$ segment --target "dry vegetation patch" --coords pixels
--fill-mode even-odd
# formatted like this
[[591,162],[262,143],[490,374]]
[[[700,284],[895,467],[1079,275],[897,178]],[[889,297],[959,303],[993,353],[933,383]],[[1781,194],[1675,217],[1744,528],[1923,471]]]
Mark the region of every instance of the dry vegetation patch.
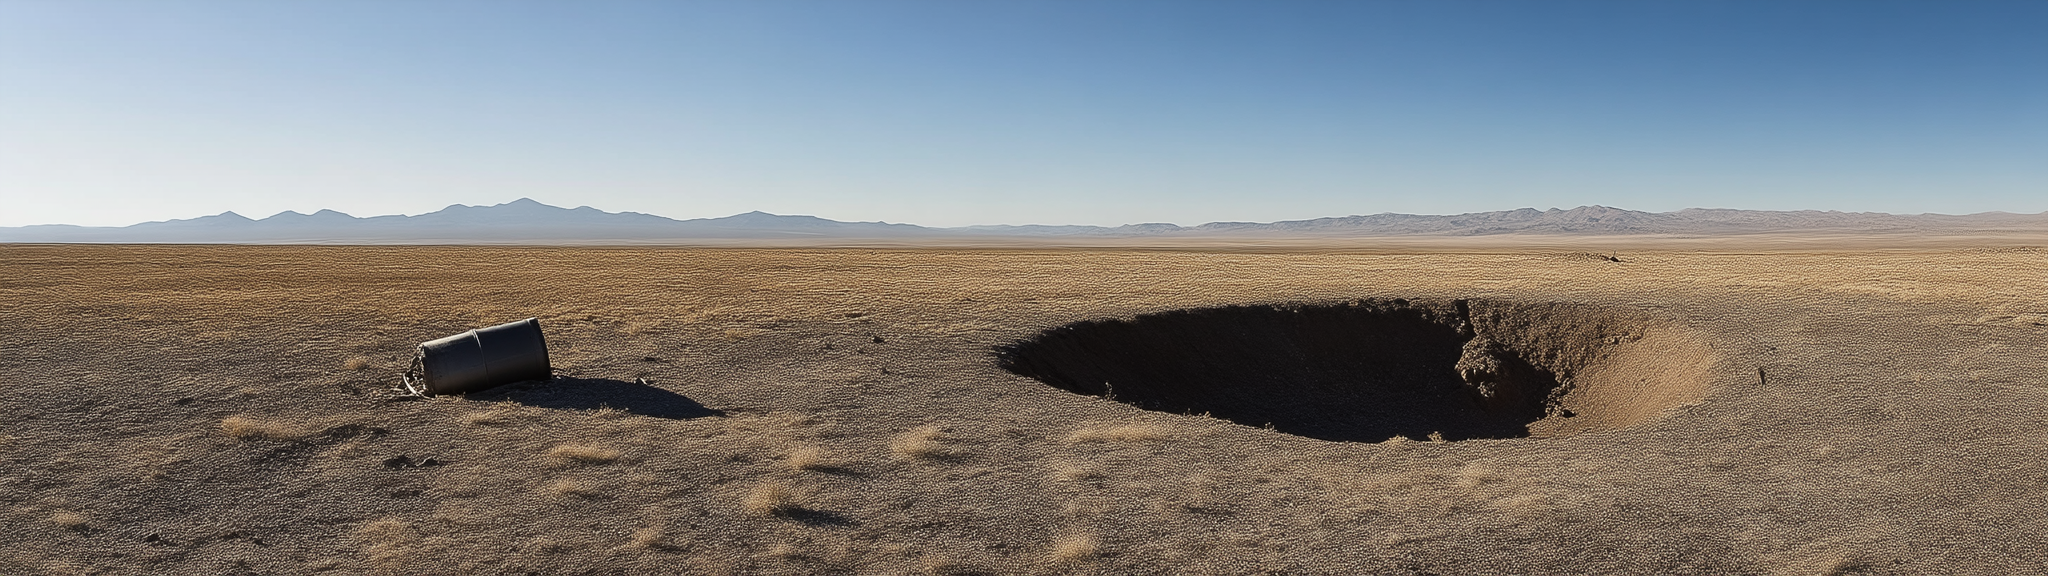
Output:
[[53,524],[61,528],[68,530],[80,530],[85,528],[89,521],[85,515],[74,512],[66,511],[61,511],[52,515],[48,520]]
[[362,525],[355,532],[356,537],[365,543],[364,551],[373,565],[386,570],[394,570],[403,569],[413,558],[411,545],[422,536],[410,524],[395,518],[382,518]]
[[466,426],[481,427],[500,427],[507,426],[513,423],[514,411],[503,408],[470,412],[460,417],[460,422]]
[[756,516],[785,516],[805,510],[805,496],[794,488],[782,482],[770,481],[756,486],[742,501],[742,508],[746,513]]
[[586,444],[562,444],[550,449],[546,455],[552,465],[561,466],[584,464],[603,464],[610,463],[618,459],[621,455],[620,451],[604,447]]
[[1164,440],[1171,436],[1171,429],[1165,425],[1145,423],[1146,424],[1118,424],[1089,426],[1076,430],[1065,439],[1070,443],[1105,442],[1148,442]]
[[1081,563],[1099,557],[1101,550],[1097,538],[1090,534],[1070,533],[1056,538],[1050,547],[1050,559],[1056,565],[1071,565]]
[[545,490],[548,495],[557,498],[575,498],[594,499],[604,496],[595,486],[582,481],[571,479],[562,479],[549,484]]
[[936,425],[926,425],[911,430],[896,437],[890,444],[891,452],[901,459],[918,460],[943,460],[957,458],[963,455],[947,445],[954,439]]
[[671,550],[677,547],[668,542],[666,530],[657,526],[648,526],[636,530],[630,537],[624,548],[639,550]]
[[794,470],[803,471],[828,472],[842,469],[843,465],[831,456],[828,452],[821,448],[813,446],[808,446],[792,450],[784,460],[785,465]]

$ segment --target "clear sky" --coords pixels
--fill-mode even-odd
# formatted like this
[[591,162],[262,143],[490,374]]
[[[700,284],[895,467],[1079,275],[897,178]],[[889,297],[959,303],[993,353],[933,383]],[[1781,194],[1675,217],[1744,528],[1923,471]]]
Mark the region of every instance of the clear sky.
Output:
[[331,208],[365,217],[532,197],[545,203],[696,218],[752,211],[925,224],[1265,221],[1387,212],[1448,213],[1599,204],[1654,212],[1694,207],[1960,213],[2048,211],[2048,1],[1202,1],[390,1],[0,0],[0,225],[51,223],[114,225],[234,211],[250,216]]

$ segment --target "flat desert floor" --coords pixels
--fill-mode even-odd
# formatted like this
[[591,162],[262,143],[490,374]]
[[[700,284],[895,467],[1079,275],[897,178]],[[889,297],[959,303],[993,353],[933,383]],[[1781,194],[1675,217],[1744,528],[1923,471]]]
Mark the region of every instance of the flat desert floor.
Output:
[[[1153,249],[311,247],[0,245],[0,574],[2045,574],[2048,563],[2048,250],[2006,246],[1717,248],[1712,242],[1596,252],[1554,240],[1547,246]],[[462,396],[409,400],[391,393],[418,342],[526,317],[540,318],[559,377]]]

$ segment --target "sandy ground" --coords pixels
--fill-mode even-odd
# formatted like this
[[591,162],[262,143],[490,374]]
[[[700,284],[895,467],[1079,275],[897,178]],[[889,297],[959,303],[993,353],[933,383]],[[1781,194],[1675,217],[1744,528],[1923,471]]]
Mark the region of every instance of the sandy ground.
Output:
[[[2005,243],[1862,247],[1807,244],[1719,247],[1704,242],[1599,246],[1598,255],[1553,238],[1539,244],[1168,249],[856,249],[0,246],[0,571],[9,574],[921,574],[2045,574],[2048,565],[2048,251]],[[1329,441],[1207,416],[1159,412],[1056,388],[1000,368],[996,350],[1073,322],[1205,307],[1398,299],[1556,303],[1652,319],[1698,343],[1683,357],[1615,350],[1603,368],[1642,383],[1700,377],[1703,393],[1575,433],[1505,439]],[[563,379],[459,397],[394,402],[389,392],[416,342],[524,317],[540,317]]]

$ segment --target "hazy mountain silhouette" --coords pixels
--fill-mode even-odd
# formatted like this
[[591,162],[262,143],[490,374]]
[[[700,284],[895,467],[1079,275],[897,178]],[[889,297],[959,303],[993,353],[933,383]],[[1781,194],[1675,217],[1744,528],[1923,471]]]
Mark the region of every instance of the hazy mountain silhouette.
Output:
[[529,243],[687,243],[692,241],[1034,238],[1198,237],[1363,237],[1420,235],[1461,236],[1510,234],[1597,235],[1717,235],[1780,232],[1960,233],[1987,231],[2048,232],[2048,214],[1983,213],[1967,215],[1900,215],[1860,212],[1697,209],[1652,213],[1597,206],[1543,210],[1531,209],[1451,215],[1381,214],[1266,223],[1218,222],[1189,227],[1160,223],[1134,224],[1115,227],[1060,225],[1006,225],[939,228],[881,222],[842,222],[822,218],[750,212],[721,218],[680,220],[633,212],[605,212],[590,207],[562,208],[523,199],[493,206],[456,205],[418,216],[395,215],[360,218],[327,209],[308,214],[289,211],[258,220],[227,212],[218,215],[114,227],[55,225],[0,227],[0,242],[480,244]]

